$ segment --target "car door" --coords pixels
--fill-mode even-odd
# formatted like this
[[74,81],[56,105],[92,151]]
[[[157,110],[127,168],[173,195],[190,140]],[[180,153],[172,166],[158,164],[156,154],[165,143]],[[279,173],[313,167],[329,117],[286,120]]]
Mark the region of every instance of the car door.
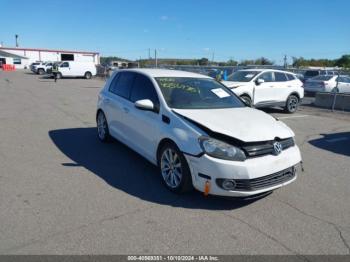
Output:
[[350,91],[350,78],[348,77],[339,77],[338,82],[338,89],[340,93],[349,93]]
[[[253,101],[254,99],[254,105],[258,106],[262,106],[267,104],[268,103],[272,100],[271,95],[274,85],[274,76],[272,71],[268,71],[263,73],[258,76],[257,77],[255,82],[256,82],[254,90]],[[258,81],[260,79],[264,80],[264,82],[259,84]]]
[[293,92],[295,88],[293,84],[293,81],[289,81],[286,74],[282,72],[274,72],[274,80],[273,89],[271,93],[272,100],[276,102],[276,104],[286,101],[289,95]]
[[134,79],[134,73],[130,72],[121,72],[116,74],[110,85],[108,90],[104,93],[103,103],[105,107],[105,112],[109,127],[109,130],[112,136],[125,143],[129,142],[129,138],[126,133],[125,116],[128,112],[128,106],[130,95],[131,90]]
[[[128,113],[125,117],[126,132],[131,139],[129,143],[132,144],[133,149],[152,161],[156,161],[157,142],[159,137],[159,125],[162,124],[159,112],[160,107],[159,98],[154,85],[150,79],[147,76],[137,73],[136,74],[130,97],[130,102],[127,107],[128,109]],[[150,99],[155,107],[155,111],[146,111],[135,107],[134,103],[139,100],[143,100],[144,99]]]
[[69,64],[69,62],[63,62],[59,67],[59,71],[62,75],[63,76],[71,76]]

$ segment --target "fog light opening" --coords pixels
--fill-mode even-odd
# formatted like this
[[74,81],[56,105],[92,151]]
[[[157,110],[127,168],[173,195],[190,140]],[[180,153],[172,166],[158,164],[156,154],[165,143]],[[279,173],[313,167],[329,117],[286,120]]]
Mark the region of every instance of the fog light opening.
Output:
[[236,186],[236,182],[233,180],[229,180],[225,179],[227,180],[223,180],[222,184],[222,188],[226,190],[233,190]]

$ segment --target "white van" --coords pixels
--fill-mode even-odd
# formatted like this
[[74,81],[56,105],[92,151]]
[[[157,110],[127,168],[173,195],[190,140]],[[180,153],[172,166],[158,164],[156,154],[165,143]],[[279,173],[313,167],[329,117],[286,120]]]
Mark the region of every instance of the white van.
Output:
[[83,77],[87,79],[91,79],[92,77],[96,75],[96,67],[94,63],[92,62],[81,62],[69,61],[65,61],[60,64],[58,68],[57,78],[68,77]]

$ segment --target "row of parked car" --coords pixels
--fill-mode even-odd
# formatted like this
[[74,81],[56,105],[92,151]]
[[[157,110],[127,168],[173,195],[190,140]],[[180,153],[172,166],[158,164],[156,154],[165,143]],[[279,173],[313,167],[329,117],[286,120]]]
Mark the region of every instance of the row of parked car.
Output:
[[[35,62],[30,65],[30,69],[33,73],[41,75],[46,74],[55,74],[57,78],[68,77],[83,77],[87,79],[90,79],[97,74],[96,66],[93,62],[89,62],[67,61],[61,61],[57,62]],[[54,67],[56,69],[53,71]]]

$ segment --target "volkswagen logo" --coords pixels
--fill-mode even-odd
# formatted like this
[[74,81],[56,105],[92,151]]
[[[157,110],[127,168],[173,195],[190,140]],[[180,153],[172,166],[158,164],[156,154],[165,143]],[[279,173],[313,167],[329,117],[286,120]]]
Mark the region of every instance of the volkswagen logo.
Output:
[[279,155],[282,151],[283,149],[282,144],[278,142],[274,142],[273,146],[274,152],[275,155]]

